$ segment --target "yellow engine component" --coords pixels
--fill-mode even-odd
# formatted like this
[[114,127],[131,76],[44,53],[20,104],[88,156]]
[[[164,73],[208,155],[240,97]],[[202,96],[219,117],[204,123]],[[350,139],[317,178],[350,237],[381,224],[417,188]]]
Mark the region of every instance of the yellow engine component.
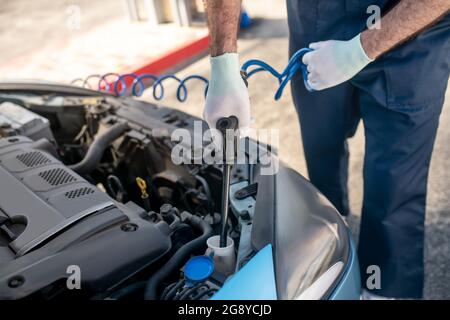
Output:
[[143,199],[148,198],[147,188],[147,184],[145,180],[139,177],[137,177],[136,180],[136,182],[141,192],[141,196]]

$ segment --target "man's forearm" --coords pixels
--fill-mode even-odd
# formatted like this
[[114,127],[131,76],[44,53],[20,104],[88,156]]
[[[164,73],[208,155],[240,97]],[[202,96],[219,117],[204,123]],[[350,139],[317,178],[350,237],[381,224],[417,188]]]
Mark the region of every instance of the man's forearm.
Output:
[[237,37],[240,11],[241,7],[241,0],[204,0],[207,14],[209,31],[210,31],[210,53],[213,58],[224,53],[237,52]]
[[361,42],[365,52],[369,58],[374,59],[398,45],[406,41],[437,21],[449,11],[450,7],[450,0],[403,0],[398,4],[388,13],[381,19],[381,29],[371,29],[364,31],[361,35]]

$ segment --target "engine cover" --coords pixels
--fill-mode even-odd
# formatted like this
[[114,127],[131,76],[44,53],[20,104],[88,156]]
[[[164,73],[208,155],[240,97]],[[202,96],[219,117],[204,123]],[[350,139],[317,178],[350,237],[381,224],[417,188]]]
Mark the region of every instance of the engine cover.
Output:
[[[67,269],[70,265],[77,265],[81,271],[81,281],[94,291],[104,290],[143,268],[156,260],[170,249],[170,238],[164,230],[146,219],[146,212],[132,202],[126,205],[118,203],[74,172],[48,153],[37,148],[35,142],[22,136],[0,139],[0,299],[23,297],[68,276]],[[23,280],[20,289],[11,284],[11,280],[18,277]]]
[[0,140],[0,207],[3,212],[12,221],[21,224],[25,227],[18,235],[11,234],[13,240],[8,245],[19,257],[77,221],[91,214],[114,207],[112,200],[105,194],[95,188],[82,178],[68,169],[60,162],[50,155],[42,151],[33,149],[32,144],[22,137],[13,138]]

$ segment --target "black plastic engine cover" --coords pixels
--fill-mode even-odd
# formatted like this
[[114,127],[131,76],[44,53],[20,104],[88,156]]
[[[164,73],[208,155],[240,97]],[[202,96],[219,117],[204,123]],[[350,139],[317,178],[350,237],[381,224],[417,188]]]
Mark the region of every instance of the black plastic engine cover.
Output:
[[80,271],[81,289],[93,293],[102,292],[116,285],[162,257],[171,248],[171,242],[164,226],[155,224],[145,219],[145,211],[133,203],[124,205],[116,202],[46,152],[35,148],[35,143],[26,137],[16,136],[0,140],[0,299],[16,299],[25,297],[71,275],[71,266],[76,266]]

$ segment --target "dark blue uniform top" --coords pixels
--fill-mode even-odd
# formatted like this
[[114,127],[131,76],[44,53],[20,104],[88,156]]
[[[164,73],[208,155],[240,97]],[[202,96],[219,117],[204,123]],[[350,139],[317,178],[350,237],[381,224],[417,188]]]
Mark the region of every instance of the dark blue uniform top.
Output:
[[[406,108],[411,109],[421,109],[430,103],[443,99],[449,77],[450,47],[450,14],[436,24],[411,40],[385,54],[369,65],[350,81],[356,86],[371,93],[377,101],[388,108],[399,109]],[[366,23],[370,14],[366,13],[368,5],[378,5],[384,13],[396,4],[399,0],[287,0],[288,17],[291,40],[291,53],[303,47],[307,47],[312,42],[327,40],[348,40],[367,28]]]

